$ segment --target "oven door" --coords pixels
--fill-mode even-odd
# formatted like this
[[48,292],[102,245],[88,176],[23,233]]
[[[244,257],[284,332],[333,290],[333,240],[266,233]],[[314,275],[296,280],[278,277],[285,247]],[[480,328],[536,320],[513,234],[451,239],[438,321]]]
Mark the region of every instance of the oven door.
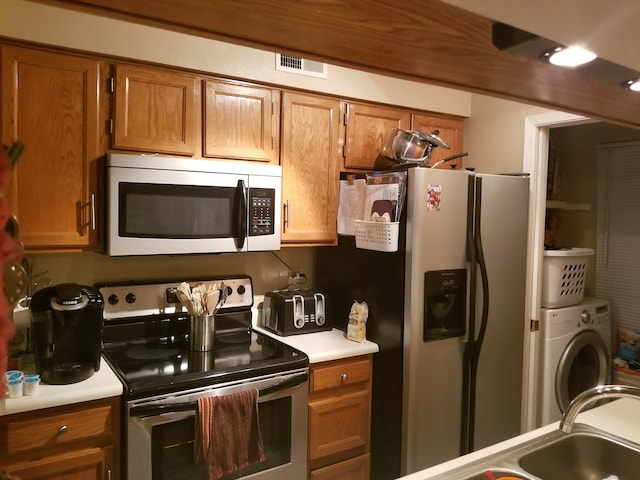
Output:
[[126,468],[128,480],[201,480],[204,467],[194,462],[194,444],[195,410],[192,405],[201,397],[228,394],[257,387],[259,393],[258,410],[262,437],[266,459],[237,472],[223,476],[224,480],[243,478],[259,480],[280,480],[284,478],[306,478],[307,461],[308,409],[308,368],[282,374],[276,374],[228,384],[183,392],[171,396],[128,401],[127,405],[126,448]]

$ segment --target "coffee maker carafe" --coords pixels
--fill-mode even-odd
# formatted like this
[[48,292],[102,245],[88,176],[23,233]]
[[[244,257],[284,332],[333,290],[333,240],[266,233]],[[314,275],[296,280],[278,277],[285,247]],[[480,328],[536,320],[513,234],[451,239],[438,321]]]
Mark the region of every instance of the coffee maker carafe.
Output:
[[30,304],[34,337],[34,348],[37,370],[43,381],[49,384],[67,384],[79,382],[91,377],[100,367],[104,304],[101,294],[94,288],[73,283],[66,283],[40,289],[33,295]]

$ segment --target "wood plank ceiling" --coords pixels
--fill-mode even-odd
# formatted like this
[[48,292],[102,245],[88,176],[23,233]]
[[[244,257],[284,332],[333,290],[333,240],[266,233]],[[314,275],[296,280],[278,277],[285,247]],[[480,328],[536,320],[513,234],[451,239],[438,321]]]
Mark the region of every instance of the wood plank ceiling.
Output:
[[491,39],[492,20],[436,0],[281,0],[272,3],[261,0],[211,0],[40,0],[44,3],[157,26],[266,50],[286,53],[357,69],[509,99],[575,113],[610,122],[640,128],[640,94],[584,77],[571,70],[565,70],[494,48]]

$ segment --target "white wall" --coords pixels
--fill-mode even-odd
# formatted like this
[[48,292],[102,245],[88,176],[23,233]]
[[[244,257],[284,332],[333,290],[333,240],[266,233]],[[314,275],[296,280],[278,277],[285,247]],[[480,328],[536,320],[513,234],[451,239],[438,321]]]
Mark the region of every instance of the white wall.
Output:
[[[148,256],[112,258],[98,253],[31,254],[27,256],[40,287],[50,281],[57,283],[67,281],[88,285],[103,282],[138,281],[162,279],[172,279],[190,281],[228,275],[247,274],[252,277],[254,292],[261,295],[268,291],[286,287],[288,282],[288,270],[271,252],[255,252],[211,255]],[[314,273],[313,252],[311,248],[288,248],[274,253],[291,267],[308,275],[309,282],[301,287],[311,286],[312,277]]]
[[471,116],[465,120],[464,131],[464,150],[469,152],[469,156],[464,160],[465,167],[474,168],[481,173],[508,173],[523,172],[524,119],[528,116],[551,112],[551,110],[506,100],[474,94],[472,95]]

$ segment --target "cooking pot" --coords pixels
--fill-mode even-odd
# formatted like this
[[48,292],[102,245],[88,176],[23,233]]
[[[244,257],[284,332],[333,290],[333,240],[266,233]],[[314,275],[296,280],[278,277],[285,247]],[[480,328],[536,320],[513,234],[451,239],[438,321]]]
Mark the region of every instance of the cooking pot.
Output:
[[405,130],[397,128],[393,128],[382,148],[381,155],[392,159],[399,163],[427,164],[431,155],[431,152],[434,147],[440,147],[450,149],[450,146],[438,136],[438,131],[429,133],[413,130]]

